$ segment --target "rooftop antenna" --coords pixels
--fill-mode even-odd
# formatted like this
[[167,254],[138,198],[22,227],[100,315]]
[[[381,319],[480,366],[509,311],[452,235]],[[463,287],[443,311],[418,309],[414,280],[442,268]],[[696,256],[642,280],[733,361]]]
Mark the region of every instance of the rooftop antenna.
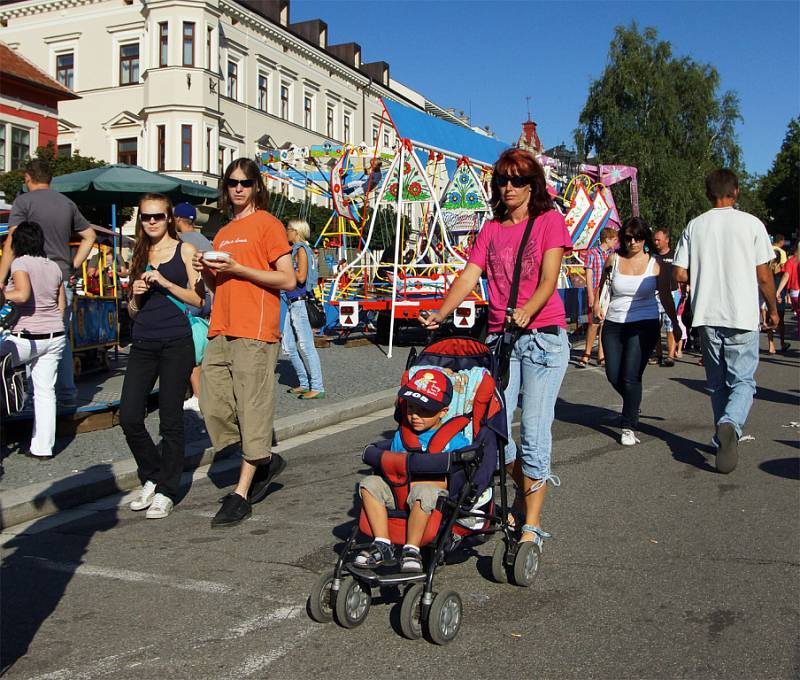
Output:
[[531,98],[530,96],[526,96],[525,98],[527,103],[527,110],[528,118],[529,122],[531,120],[531,116],[530,103]]

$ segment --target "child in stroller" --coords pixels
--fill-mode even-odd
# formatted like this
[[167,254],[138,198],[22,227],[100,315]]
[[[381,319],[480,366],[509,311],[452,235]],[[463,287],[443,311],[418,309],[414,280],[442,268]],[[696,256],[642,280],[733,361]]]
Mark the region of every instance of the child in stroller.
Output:
[[[492,559],[492,575],[500,583],[510,578],[519,585],[531,586],[538,570],[538,548],[531,542],[519,543],[519,532],[509,524],[504,467],[497,467],[508,434],[502,393],[494,380],[499,361],[492,349],[470,337],[452,337],[433,342],[418,355],[412,350],[394,416],[401,428],[393,443],[386,440],[366,447],[362,459],[382,477],[382,491],[375,491],[366,479],[360,486],[363,506],[358,520],[341,550],[334,569],[321,574],[308,599],[309,616],[320,623],[334,620],[346,629],[360,625],[366,619],[372,600],[373,589],[405,587],[399,617],[400,628],[404,636],[414,640],[425,634],[433,643],[444,644],[454,639],[460,629],[463,608],[459,594],[452,590],[434,591],[434,575],[448,554],[461,539],[473,538],[478,541],[495,532],[502,532],[503,540],[497,541]],[[445,413],[442,405],[449,399],[437,397],[437,413],[428,428],[409,419],[409,388],[422,395],[418,385],[420,377],[424,385],[430,383],[429,373],[445,392],[448,385],[437,374],[447,376],[452,393]],[[431,513],[416,513],[416,519],[424,519],[421,538],[415,543],[419,530],[406,508],[421,505],[409,502],[413,481],[425,481],[415,487],[433,489],[435,504]],[[398,570],[392,545],[423,548],[428,554],[419,560],[422,572],[409,562]],[[492,481],[496,469],[500,476],[500,505],[495,509]],[[373,543],[356,544],[359,532],[373,539]],[[446,487],[430,484],[446,480]],[[387,488],[392,499],[382,498]],[[394,444],[399,436],[402,448]]]
[[[404,427],[399,428],[390,445],[390,451],[405,452],[411,450],[427,451],[431,442],[435,438],[453,397],[453,388],[450,378],[436,366],[416,371],[399,390],[398,397],[404,402],[401,406]],[[376,474],[365,478],[359,488],[363,508],[374,538],[373,543],[357,555],[353,563],[357,566],[372,568],[396,563],[395,557],[389,535],[388,509],[396,510],[394,495],[384,477]],[[409,510],[405,544],[402,549],[401,572],[422,572],[422,560],[420,546],[428,520],[435,507],[439,497],[447,495],[447,483],[445,475],[433,475],[411,481],[407,502]],[[460,432],[449,439],[442,450],[446,452],[469,446],[469,440]]]

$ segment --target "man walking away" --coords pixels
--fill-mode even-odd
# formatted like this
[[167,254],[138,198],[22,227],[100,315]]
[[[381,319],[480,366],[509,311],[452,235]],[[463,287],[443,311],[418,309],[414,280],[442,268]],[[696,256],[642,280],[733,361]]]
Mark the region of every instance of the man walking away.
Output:
[[[177,233],[181,241],[193,245],[200,253],[213,250],[213,245],[195,226],[197,212],[195,206],[188,203],[179,203],[174,208],[174,216]],[[200,413],[199,401],[201,366],[194,366],[190,379],[192,396],[184,401],[183,409]],[[206,288],[204,305],[200,308],[187,305],[187,311],[193,316],[197,316],[208,319],[211,311],[212,293]]]
[[[9,218],[9,234],[3,246],[3,253],[0,259],[0,289],[5,285],[12,261],[11,238],[15,226],[23,222],[36,222],[41,226],[45,238],[44,249],[48,259],[54,261],[61,269],[65,298],[64,327],[69,336],[73,291],[71,280],[73,271],[78,269],[88,257],[96,237],[94,229],[70,199],[50,188],[52,173],[48,163],[41,159],[32,159],[26,164],[24,178],[28,193],[22,193],[14,200]],[[59,363],[56,385],[56,395],[59,405],[66,407],[75,407],[77,394],[73,376],[73,362],[70,342],[68,339]],[[70,239],[73,232],[77,232],[80,242],[74,257],[70,253]]]
[[677,245],[673,265],[673,276],[678,283],[690,283],[695,328],[699,328],[708,387],[710,391],[716,432],[712,441],[717,448],[716,468],[724,475],[734,470],[738,461],[738,442],[751,407],[756,385],[754,377],[758,362],[759,338],[759,290],[767,305],[767,328],[776,328],[778,320],[774,282],[769,266],[774,254],[767,232],[762,222],[755,217],[734,208],[739,192],[737,175],[727,169],[717,169],[706,177],[706,194],[713,208],[689,222]]
[[[659,304],[660,322],[666,332],[667,350],[667,357],[663,358],[663,350],[660,335],[656,346],[656,354],[660,365],[666,367],[672,367],[677,354],[677,349],[671,321],[657,298]],[[670,234],[666,228],[655,229],[654,235],[655,255],[659,262],[661,267],[666,267],[671,271],[674,257],[674,253],[670,246]],[[680,298],[679,284],[672,280],[671,291],[676,310],[678,309]]]

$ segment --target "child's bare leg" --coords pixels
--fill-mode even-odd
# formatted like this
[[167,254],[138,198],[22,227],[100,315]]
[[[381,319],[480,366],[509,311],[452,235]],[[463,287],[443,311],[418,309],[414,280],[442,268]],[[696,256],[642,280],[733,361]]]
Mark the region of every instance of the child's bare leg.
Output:
[[410,511],[407,524],[406,543],[415,546],[419,547],[427,525],[430,514],[425,512],[421,506],[421,502],[417,501],[413,505]]
[[360,494],[364,510],[375,538],[383,538],[389,541],[388,518],[388,512],[386,506],[375,498],[366,490],[362,488]]

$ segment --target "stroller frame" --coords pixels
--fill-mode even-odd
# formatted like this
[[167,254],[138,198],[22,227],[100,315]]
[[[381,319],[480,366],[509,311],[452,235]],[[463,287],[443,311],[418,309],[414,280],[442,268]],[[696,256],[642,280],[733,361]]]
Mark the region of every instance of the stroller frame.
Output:
[[[490,512],[473,512],[467,501],[472,491],[476,475],[484,456],[484,442],[480,441],[448,454],[452,463],[463,467],[466,478],[455,498],[440,497],[435,508],[443,512],[444,518],[433,540],[424,547],[432,553],[422,573],[404,573],[383,565],[374,569],[353,565],[354,554],[370,545],[356,542],[359,531],[358,520],[345,542],[334,567],[320,576],[309,598],[308,607],[310,617],[319,622],[335,621],[344,628],[352,628],[361,624],[367,617],[372,600],[372,589],[405,586],[400,613],[401,633],[410,640],[424,636],[436,644],[446,644],[457,636],[463,617],[463,604],[459,595],[453,590],[434,592],[433,583],[437,569],[445,563],[446,555],[462,541],[452,531],[458,520],[470,517],[480,518],[486,523],[483,529],[471,529],[467,538],[474,541],[500,532],[502,536],[496,543],[492,558],[492,578],[499,583],[511,582],[524,587],[531,586],[537,576],[541,549],[535,542],[519,543],[520,527],[512,527],[509,520],[507,473],[504,463],[497,465],[500,503],[494,503],[494,493]],[[484,354],[490,358],[488,370],[496,382],[495,394],[505,408],[501,385],[504,363],[502,339],[492,349],[470,337],[455,336],[447,339],[474,343],[485,348]],[[415,364],[418,356],[426,356],[427,350],[437,345],[439,341],[432,343],[419,354],[412,348],[407,363],[407,369]],[[499,437],[498,461],[504,461],[504,451],[507,438]],[[482,423],[486,425],[488,414],[483,414]],[[490,486],[495,484],[493,476]]]

